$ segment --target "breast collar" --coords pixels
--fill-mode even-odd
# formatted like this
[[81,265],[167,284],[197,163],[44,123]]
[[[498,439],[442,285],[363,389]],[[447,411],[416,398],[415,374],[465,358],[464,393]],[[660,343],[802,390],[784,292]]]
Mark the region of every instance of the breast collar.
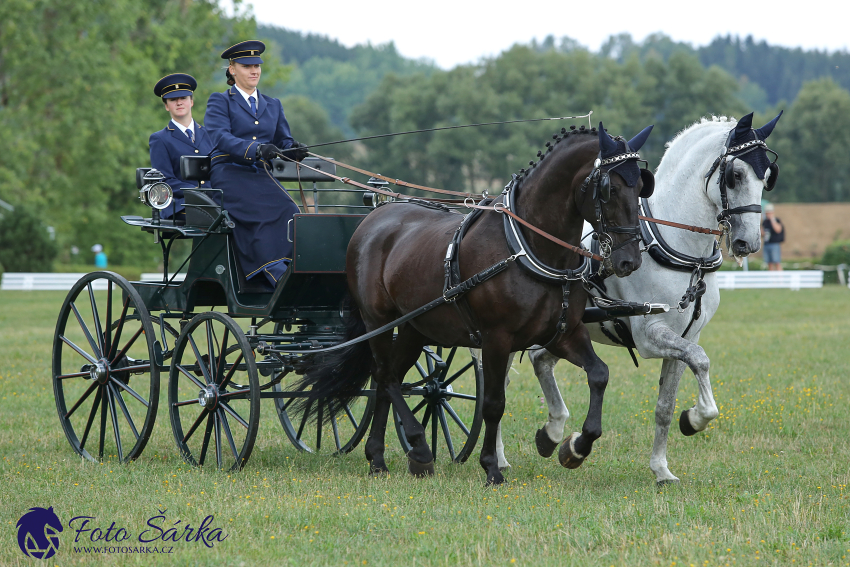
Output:
[[[522,233],[517,223],[508,215],[502,215],[504,219],[504,230],[510,252],[515,256],[518,264],[531,275],[537,279],[550,283],[555,283],[561,285],[568,281],[584,280],[591,275],[590,259],[582,256],[582,262],[580,266],[574,269],[561,270],[548,266],[536,257]],[[510,182],[506,185],[502,194],[504,208],[516,213],[516,190],[517,177],[514,173]]]
[[[692,272],[698,268],[704,273],[717,271],[722,264],[723,259],[720,247],[715,239],[712,254],[706,257],[695,257],[674,250],[663,238],[657,225],[640,219],[642,238],[649,254],[655,261],[664,266],[677,271]],[[641,199],[640,203],[641,215],[652,218],[653,216],[647,199]]]

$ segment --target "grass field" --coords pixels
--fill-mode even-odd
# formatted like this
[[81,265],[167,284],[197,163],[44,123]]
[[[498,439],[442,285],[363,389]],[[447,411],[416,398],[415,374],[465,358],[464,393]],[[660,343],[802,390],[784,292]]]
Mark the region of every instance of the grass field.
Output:
[[[604,434],[582,468],[570,471],[536,455],[532,437],[545,416],[539,388],[527,361],[516,365],[503,424],[507,455],[512,465],[506,486],[486,489],[476,454],[460,467],[438,458],[436,477],[421,480],[409,477],[394,435],[388,435],[390,477],[368,479],[362,445],[343,458],[299,454],[287,441],[270,405],[263,405],[258,443],[245,470],[237,474],[193,471],[178,456],[163,406],[151,441],[140,459],[131,464],[81,462],[70,449],[56,415],[50,376],[51,340],[63,292],[1,292],[0,306],[0,565],[143,564],[188,565],[695,565],[850,565],[850,291],[831,285],[821,290],[723,291],[721,308],[700,341],[712,360],[711,375],[720,416],[707,431],[687,439],[672,427],[669,452],[670,470],[682,479],[680,485],[658,489],[648,468],[660,361],[645,361],[635,370],[625,350],[596,347],[612,371],[604,410]],[[93,516],[90,526],[124,528],[134,536],[120,545],[140,545],[135,537],[163,510],[162,527],[197,525],[209,514],[228,537],[210,549],[201,543],[157,542],[146,545],[173,546],[172,555],[75,553],[75,532],[66,526],[72,516]],[[65,526],[57,556],[40,563],[23,555],[16,544],[16,522],[28,508],[52,506]],[[589,394],[581,372],[563,362],[555,372],[571,413],[567,431],[580,430]],[[691,407],[697,391],[692,374],[686,370],[679,396],[681,408]],[[84,533],[77,546],[92,545]]]

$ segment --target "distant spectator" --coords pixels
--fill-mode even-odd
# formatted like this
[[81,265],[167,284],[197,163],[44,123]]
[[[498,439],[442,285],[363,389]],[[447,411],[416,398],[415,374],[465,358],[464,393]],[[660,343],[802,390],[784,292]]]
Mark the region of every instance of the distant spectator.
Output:
[[95,253],[94,263],[96,268],[107,268],[107,255],[103,251],[103,247],[99,244],[95,244],[90,250]]
[[785,239],[784,227],[779,218],[775,217],[773,205],[769,203],[764,207],[765,213],[765,218],[762,223],[762,234],[764,241],[764,260],[768,265],[769,271],[782,271],[781,260],[781,244]]

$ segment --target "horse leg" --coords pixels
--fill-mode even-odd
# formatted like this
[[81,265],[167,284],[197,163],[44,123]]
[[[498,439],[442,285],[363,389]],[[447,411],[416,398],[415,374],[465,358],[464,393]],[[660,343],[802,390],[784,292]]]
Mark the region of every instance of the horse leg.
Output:
[[587,415],[580,433],[574,432],[562,442],[559,452],[559,461],[564,467],[572,469],[580,467],[591,451],[593,444],[602,434],[602,426],[601,422],[604,393],[607,386],[609,374],[607,365],[595,354],[587,329],[584,325],[579,325],[571,335],[555,344],[550,350],[555,355],[565,359],[586,371],[590,393],[590,401]]
[[554,374],[554,367],[560,359],[550,353],[546,349],[541,348],[529,351],[529,356],[540,385],[548,407],[548,418],[546,423],[536,432],[535,439],[536,448],[540,456],[547,458],[551,456],[563,437],[563,433],[566,421],[569,417],[569,412],[560,393]]
[[370,464],[370,474],[374,476],[379,476],[389,472],[389,470],[384,459],[385,441],[386,429],[391,400],[388,390],[383,384],[377,384],[376,389],[376,403],[369,435],[365,447],[365,455]]
[[680,480],[669,471],[666,456],[669,429],[675,408],[677,391],[681,376],[686,366],[684,362],[668,359],[663,359],[660,384],[655,413],[656,426],[652,454],[650,460],[650,468],[655,474],[658,485],[676,483]]
[[[501,420],[500,421],[497,429],[496,438],[496,452],[500,471],[504,471],[511,467],[510,463],[506,459],[504,452],[504,446],[502,437]],[[509,373],[511,369],[513,361],[515,357],[515,352],[509,355],[507,367],[505,374],[505,391],[510,383],[510,378]],[[480,360],[481,353],[479,349],[470,349],[473,356]]]
[[[697,343],[684,339],[665,325],[659,324],[647,328],[645,335],[649,341],[649,346],[652,351],[651,357],[677,360],[686,364],[692,371],[696,378],[699,391],[697,402],[693,407],[682,412],[679,423],[680,429],[684,435],[689,436],[705,429],[712,420],[716,418],[719,414],[713,395],[710,380],[710,361],[705,352]],[[697,333],[695,341],[700,337]]]
[[487,485],[496,485],[504,483],[504,478],[500,470],[497,452],[497,439],[501,419],[504,413],[505,399],[506,368],[510,357],[510,352],[508,348],[500,348],[496,345],[486,345],[482,348],[484,381],[483,417],[485,428],[485,432],[479,462],[486,472],[487,480]]

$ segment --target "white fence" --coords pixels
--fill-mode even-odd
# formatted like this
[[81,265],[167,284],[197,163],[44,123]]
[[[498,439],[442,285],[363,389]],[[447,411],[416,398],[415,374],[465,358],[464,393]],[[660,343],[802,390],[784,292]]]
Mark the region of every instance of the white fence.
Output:
[[780,288],[796,290],[804,288],[818,288],[823,287],[823,271],[817,270],[801,270],[797,271],[717,271],[716,275],[719,288],[732,290],[737,289],[772,288]]
[[[0,283],[0,290],[32,291],[51,290],[67,291],[81,278],[87,274],[81,273],[33,273],[5,272]],[[140,281],[162,281],[162,273],[142,273]],[[106,290],[106,280],[94,280],[93,285],[93,290]],[[185,280],[185,274],[178,274],[174,282]]]

